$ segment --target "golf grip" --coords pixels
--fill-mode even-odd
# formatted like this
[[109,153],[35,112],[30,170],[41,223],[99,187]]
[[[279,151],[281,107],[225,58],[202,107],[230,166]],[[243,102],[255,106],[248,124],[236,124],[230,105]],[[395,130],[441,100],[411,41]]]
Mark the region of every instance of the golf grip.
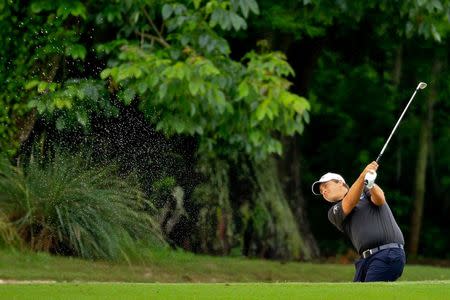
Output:
[[380,153],[375,161],[378,163],[379,163],[379,161],[382,155],[382,153]]

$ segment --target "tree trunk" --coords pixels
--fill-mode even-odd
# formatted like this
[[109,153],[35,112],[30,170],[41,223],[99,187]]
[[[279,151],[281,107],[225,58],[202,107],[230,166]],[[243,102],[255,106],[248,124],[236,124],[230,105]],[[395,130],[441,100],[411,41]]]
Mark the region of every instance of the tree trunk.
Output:
[[[294,214],[305,247],[311,258],[316,258],[320,256],[320,250],[310,227],[307,211],[307,203],[302,191],[301,182],[302,175],[301,156],[301,150],[299,146],[299,135],[292,137],[285,137],[283,141],[283,146],[284,152],[283,156],[278,162],[278,173],[290,206]],[[306,95],[316,63],[323,48],[326,41],[323,39],[305,39],[301,41],[293,42],[290,47],[285,49],[288,54],[288,58],[289,62],[296,72],[296,76],[294,79],[294,88],[296,92],[302,95]]]
[[264,223],[262,238],[262,247],[264,257],[269,257],[281,259],[298,259],[309,260],[313,258],[310,247],[307,242],[305,236],[299,227],[298,219],[283,191],[282,183],[279,176],[274,176],[277,172],[277,163],[275,159],[269,158],[263,163],[257,163],[254,167],[257,189],[256,197],[254,201],[267,212]]
[[[396,55],[394,67],[393,72],[393,80],[395,91],[397,91],[401,81],[403,64],[403,48],[401,44],[396,50]],[[399,133],[397,139],[397,144],[396,151],[397,149],[396,157],[397,161],[396,162],[396,181],[398,185],[400,182],[402,170],[402,152],[401,137],[401,133]]]
[[281,183],[282,183],[290,206],[292,210],[303,241],[303,245],[306,249],[305,252],[309,253],[310,258],[316,258],[320,256],[320,250],[317,244],[317,242],[311,230],[308,218],[307,209],[307,204],[301,188],[301,172],[300,153],[297,139],[293,138],[286,138],[283,144],[285,150],[284,159],[278,162],[278,171]]
[[415,174],[414,199],[414,205],[411,217],[410,235],[409,244],[410,242],[409,251],[409,255],[417,255],[420,239],[420,234],[422,222],[423,209],[426,189],[426,174],[429,151],[431,140],[431,134],[433,122],[433,106],[437,96],[437,89],[436,87],[441,66],[440,59],[436,56],[432,70],[432,77],[429,96],[427,98],[426,117],[422,120],[419,138],[419,146]]

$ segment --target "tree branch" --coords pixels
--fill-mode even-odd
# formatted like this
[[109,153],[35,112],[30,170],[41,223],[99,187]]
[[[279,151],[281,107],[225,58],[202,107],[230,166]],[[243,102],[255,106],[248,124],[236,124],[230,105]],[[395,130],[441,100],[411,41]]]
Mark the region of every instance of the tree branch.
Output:
[[171,46],[165,40],[153,35],[149,34],[143,32],[135,31],[136,34],[149,39],[153,42],[156,41],[159,43],[163,46],[168,48]]
[[144,7],[143,10],[143,11],[146,17],[151,25],[153,29],[156,33],[160,41],[158,41],[167,47],[171,47],[170,46],[165,40],[161,34],[162,33],[158,30],[153,21],[148,13]]

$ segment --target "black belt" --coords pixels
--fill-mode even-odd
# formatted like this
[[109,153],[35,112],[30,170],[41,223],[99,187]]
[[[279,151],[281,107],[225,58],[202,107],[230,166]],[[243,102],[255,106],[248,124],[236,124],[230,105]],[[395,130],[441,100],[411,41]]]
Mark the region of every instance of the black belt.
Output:
[[397,243],[390,243],[388,244],[383,245],[370,249],[366,250],[362,252],[362,256],[363,258],[367,258],[379,251],[391,248],[399,248],[403,249],[404,248],[403,244]]

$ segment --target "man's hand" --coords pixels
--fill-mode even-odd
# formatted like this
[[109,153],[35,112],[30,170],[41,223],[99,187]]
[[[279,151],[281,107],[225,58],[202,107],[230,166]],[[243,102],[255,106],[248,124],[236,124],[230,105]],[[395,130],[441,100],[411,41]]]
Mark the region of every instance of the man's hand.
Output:
[[[384,194],[383,190],[377,185],[375,183],[373,187],[371,190],[371,195],[370,199],[375,205],[380,206],[386,203]],[[373,171],[375,173],[378,168],[378,164],[375,160],[368,165],[366,167],[361,174],[362,177],[365,178],[366,174]]]
[[359,201],[361,193],[363,192],[364,186],[364,181],[365,175],[369,172],[376,171],[378,168],[378,163],[374,161],[367,165],[358,178],[352,185],[344,198],[342,202],[342,206],[344,214],[347,215],[352,211]]
[[374,186],[377,175],[377,173],[373,171],[370,171],[366,173],[364,182],[367,188],[370,189]]
[[372,162],[366,166],[364,170],[363,171],[360,176],[363,178],[365,178],[366,174],[371,171],[376,172],[378,168],[378,163],[375,161]]

